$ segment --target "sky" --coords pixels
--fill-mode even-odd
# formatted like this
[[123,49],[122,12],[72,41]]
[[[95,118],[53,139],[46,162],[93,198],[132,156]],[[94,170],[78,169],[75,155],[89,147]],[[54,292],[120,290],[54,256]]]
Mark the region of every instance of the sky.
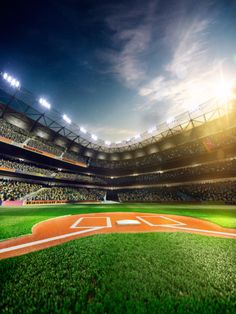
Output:
[[233,82],[236,78],[236,0],[149,0],[107,1],[53,0],[15,1],[1,1],[0,8],[1,15],[0,24],[0,70],[8,72],[18,78],[22,85],[37,95],[45,97],[55,109],[67,114],[76,124],[84,127],[104,140],[117,141],[129,138],[165,121],[211,98],[219,90],[218,86],[219,82]]

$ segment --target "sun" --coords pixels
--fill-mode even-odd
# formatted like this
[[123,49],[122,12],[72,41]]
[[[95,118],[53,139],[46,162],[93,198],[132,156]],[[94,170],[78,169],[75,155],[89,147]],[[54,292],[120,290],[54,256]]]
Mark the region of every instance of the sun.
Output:
[[233,93],[233,88],[234,86],[233,81],[225,79],[226,78],[222,78],[216,83],[215,88],[215,97],[222,103],[226,103],[233,98],[234,94]]

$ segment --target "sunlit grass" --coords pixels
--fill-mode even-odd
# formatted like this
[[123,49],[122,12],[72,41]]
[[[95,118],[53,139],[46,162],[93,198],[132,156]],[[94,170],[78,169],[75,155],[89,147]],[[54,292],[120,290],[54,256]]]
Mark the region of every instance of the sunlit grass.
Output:
[[0,261],[0,271],[1,275],[0,288],[1,292],[0,309],[1,313],[169,313],[234,313],[236,302],[236,265],[235,261],[236,241],[232,239],[213,238],[197,235],[178,233],[150,233],[146,234],[120,234],[98,235],[72,241],[59,246],[11,259]]

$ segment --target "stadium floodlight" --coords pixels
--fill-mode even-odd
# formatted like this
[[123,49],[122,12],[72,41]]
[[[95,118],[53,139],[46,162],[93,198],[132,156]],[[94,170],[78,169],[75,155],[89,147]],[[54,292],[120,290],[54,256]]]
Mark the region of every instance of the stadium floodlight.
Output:
[[155,127],[153,127],[149,129],[148,132],[150,134],[151,134],[157,130],[157,128]]
[[80,131],[85,134],[87,133],[87,131],[84,127],[80,127]]
[[44,98],[40,98],[39,101],[40,104],[44,107],[48,109],[52,108],[51,107],[51,104],[47,102]]
[[9,73],[4,72],[2,76],[4,80],[6,80],[12,87],[16,88],[20,88],[20,82],[16,79],[8,74]]
[[173,123],[175,119],[173,118],[175,117],[169,117],[166,121],[167,124],[169,124]]
[[140,134],[136,134],[138,135],[134,135],[136,136],[133,138],[138,139],[141,137]]
[[94,134],[91,135],[91,136],[94,141],[97,141],[98,137]]
[[132,139],[129,138],[125,140],[127,141],[125,142],[128,142]]
[[109,141],[105,141],[105,145],[110,146],[111,144],[111,142]]
[[191,106],[189,111],[191,112],[195,112],[195,111],[199,110],[199,105],[197,104],[195,104]]
[[69,124],[71,124],[71,119],[65,114],[64,113],[62,117],[63,119],[63,120],[67,122]]
[[116,141],[115,144],[121,144],[121,141]]

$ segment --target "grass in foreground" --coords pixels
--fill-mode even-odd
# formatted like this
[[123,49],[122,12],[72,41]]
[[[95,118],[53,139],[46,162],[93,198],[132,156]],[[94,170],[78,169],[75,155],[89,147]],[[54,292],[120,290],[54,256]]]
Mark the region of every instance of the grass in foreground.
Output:
[[47,206],[14,207],[10,208],[0,207],[0,220],[1,224],[0,233],[0,239],[5,239],[31,233],[31,229],[34,224],[47,219],[60,216],[72,214],[95,213],[102,212],[119,211],[145,212],[149,213],[170,214],[190,216],[208,220],[224,227],[232,228],[236,228],[236,206],[214,205],[189,205],[183,204],[178,205],[148,204],[141,203],[139,204],[120,204],[98,205],[69,205]]
[[236,301],[236,266],[235,261],[236,241],[231,239],[213,238],[203,236],[177,233],[149,233],[147,234],[121,234],[97,235],[77,240],[55,247],[23,256],[1,261],[0,266],[1,279],[0,288],[1,292],[0,313],[169,313],[235,313]]

